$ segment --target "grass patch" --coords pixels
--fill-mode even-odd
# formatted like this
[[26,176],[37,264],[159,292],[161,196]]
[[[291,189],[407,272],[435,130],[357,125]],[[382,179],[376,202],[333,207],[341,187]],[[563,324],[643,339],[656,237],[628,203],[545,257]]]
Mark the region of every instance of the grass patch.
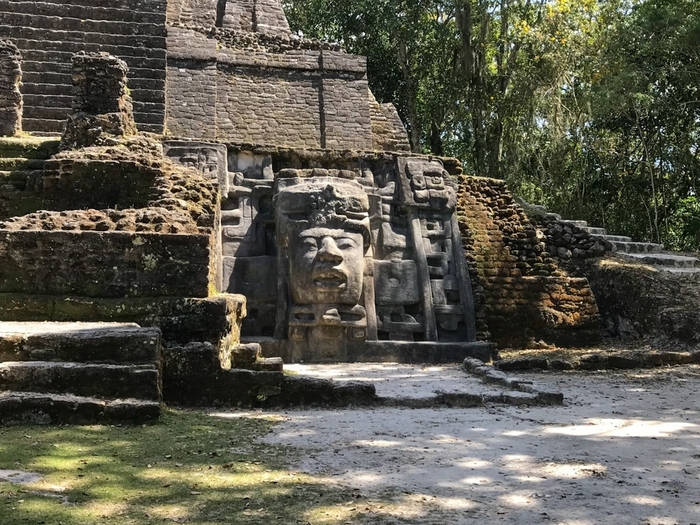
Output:
[[269,431],[276,422],[268,416],[221,418],[197,412],[167,410],[157,424],[142,426],[88,426],[54,427],[20,426],[0,429],[0,469],[37,473],[43,476],[41,480],[23,485],[0,482],[0,525],[75,525],[114,523],[121,525],[163,523],[211,524],[215,523],[266,524],[397,523],[392,518],[366,514],[357,491],[330,486],[323,480],[290,471],[289,466],[300,452],[296,449],[259,444],[258,439]]

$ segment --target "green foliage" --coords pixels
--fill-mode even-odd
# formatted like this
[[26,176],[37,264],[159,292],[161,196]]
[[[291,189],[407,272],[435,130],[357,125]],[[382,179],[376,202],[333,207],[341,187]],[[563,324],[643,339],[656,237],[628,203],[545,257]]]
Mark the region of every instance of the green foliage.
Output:
[[350,52],[367,55],[370,85],[380,102],[394,102],[409,130],[413,150],[460,157],[469,173],[506,179],[514,191],[567,217],[584,219],[617,233],[666,243],[670,247],[698,250],[700,245],[681,223],[691,218],[687,201],[698,193],[700,102],[700,2],[693,0],[290,0],[286,4],[291,26],[309,36],[341,41]]

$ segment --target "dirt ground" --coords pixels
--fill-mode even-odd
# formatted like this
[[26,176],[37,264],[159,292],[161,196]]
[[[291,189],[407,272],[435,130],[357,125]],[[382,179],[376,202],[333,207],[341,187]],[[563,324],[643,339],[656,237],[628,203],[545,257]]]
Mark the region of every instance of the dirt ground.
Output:
[[467,409],[405,409],[391,408],[279,412],[281,423],[264,439],[268,443],[290,445],[305,450],[302,461],[292,467],[322,477],[328,483],[356,489],[364,523],[446,524],[475,524],[498,523],[529,524],[545,523],[575,525],[610,524],[688,525],[700,523],[700,366],[688,366],[653,370],[595,373],[520,374],[524,377],[565,393],[564,407],[494,407]]

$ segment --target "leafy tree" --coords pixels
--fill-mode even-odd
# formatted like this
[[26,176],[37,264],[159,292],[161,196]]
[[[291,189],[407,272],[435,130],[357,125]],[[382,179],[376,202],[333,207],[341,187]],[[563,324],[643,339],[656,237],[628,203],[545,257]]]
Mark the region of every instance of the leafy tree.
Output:
[[693,0],[371,0],[288,0],[285,4],[292,28],[308,36],[341,42],[351,52],[367,56],[370,85],[379,100],[393,102],[407,125],[413,150],[460,157],[469,173],[506,179],[517,194],[572,218],[581,218],[614,231],[688,250],[700,248],[700,223],[693,218],[698,210],[700,95],[700,2]]

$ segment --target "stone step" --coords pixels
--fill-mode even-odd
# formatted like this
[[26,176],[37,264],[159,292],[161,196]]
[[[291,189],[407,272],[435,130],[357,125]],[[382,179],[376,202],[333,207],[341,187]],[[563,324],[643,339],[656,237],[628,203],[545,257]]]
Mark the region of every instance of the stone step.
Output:
[[69,362],[21,361],[0,363],[0,390],[65,394],[72,394],[80,396],[92,396],[104,399],[133,398],[155,401],[160,401],[159,373],[156,365],[138,365],[86,364]]
[[659,253],[663,251],[664,247],[660,244],[641,242],[619,241],[610,241],[618,253],[624,253],[628,254],[639,253]]
[[620,254],[638,262],[649,265],[683,269],[700,268],[700,262],[697,258],[667,253],[655,253],[651,254],[635,253],[630,253],[626,254]]
[[110,423],[140,423],[157,420],[160,416],[161,406],[158,402],[133,399],[104,400],[91,397],[57,394],[29,392],[0,392],[0,425],[17,424],[87,424]]
[[0,170],[5,171],[39,169],[43,169],[44,159],[30,159],[18,157],[11,158],[3,157],[0,160]]
[[[474,358],[475,368],[487,368],[495,378],[463,369],[463,365],[433,365],[427,364],[413,365],[390,363],[305,364],[287,365],[288,369],[296,374],[286,380],[283,389],[288,394],[303,388],[303,381],[307,381],[306,390],[321,392],[322,382],[327,381],[346,389],[356,388],[361,385],[372,385],[375,395],[373,399],[359,399],[352,404],[372,404],[383,406],[414,408],[465,408],[496,404],[525,405],[538,405],[561,404],[564,397],[559,393],[553,395],[540,389],[531,382],[509,377],[489,367],[484,367],[480,360]],[[313,399],[306,399],[304,405],[313,403]],[[302,385],[293,385],[298,381]]]
[[160,358],[161,332],[156,328],[142,328],[134,323],[100,323],[0,322],[0,361],[53,361],[91,363],[131,364],[156,364]]
[[582,229],[588,227],[588,223],[586,221],[580,220],[563,220],[562,222]]
[[580,229],[594,236],[605,236],[607,235],[607,231],[603,228],[586,226],[581,228]]
[[[136,13],[162,13],[163,9],[163,1],[123,0],[122,0],[118,3],[120,8],[130,10]],[[113,3],[105,1],[95,2],[95,0],[71,0],[70,4],[77,6],[94,7],[97,5],[106,5],[111,7]],[[23,3],[35,3],[31,0],[13,0],[14,2]],[[43,1],[39,4],[45,4],[49,2]]]
[[28,106],[60,107],[71,108],[75,97],[71,94],[36,93],[27,93],[23,95],[23,103]]
[[24,131],[36,133],[42,133],[48,136],[62,133],[65,127],[66,122],[66,118],[54,119],[34,118],[30,118],[25,115],[22,121],[22,126]]
[[[85,19],[100,20],[119,20],[123,22],[136,21],[156,23],[163,23],[163,13],[148,13],[115,7],[89,6],[72,5],[65,3],[60,4],[45,2],[23,2],[19,0],[0,0],[0,11],[12,11],[18,13],[27,13],[52,16],[58,12],[61,16]],[[22,50],[28,46],[21,45],[25,42],[16,42]],[[35,43],[34,47],[40,47]],[[46,41],[41,43],[45,45]]]
[[696,267],[692,268],[683,268],[663,267],[658,268],[665,272],[673,274],[681,277],[686,280],[696,282],[700,282],[700,268]]
[[593,235],[593,237],[602,240],[606,240],[612,243],[617,242],[633,242],[631,237],[626,236],[614,235],[609,235],[606,234],[602,235]]
[[0,158],[11,158],[20,157],[30,159],[46,159],[57,152],[60,141],[60,137],[46,137],[48,138],[39,137],[15,138],[17,137],[6,138],[0,137]]

